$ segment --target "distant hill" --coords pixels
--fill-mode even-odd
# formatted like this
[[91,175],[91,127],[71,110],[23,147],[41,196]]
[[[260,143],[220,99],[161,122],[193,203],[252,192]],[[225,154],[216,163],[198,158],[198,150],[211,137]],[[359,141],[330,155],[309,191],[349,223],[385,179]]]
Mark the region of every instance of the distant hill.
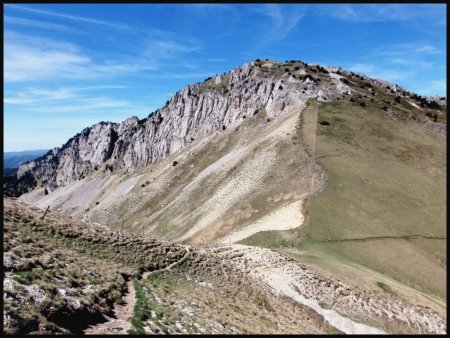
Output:
[[3,167],[3,175],[5,176],[14,175],[20,165],[26,162],[37,158],[45,154],[49,149],[39,149],[37,150],[27,150],[15,152],[4,152],[3,155],[4,160]]

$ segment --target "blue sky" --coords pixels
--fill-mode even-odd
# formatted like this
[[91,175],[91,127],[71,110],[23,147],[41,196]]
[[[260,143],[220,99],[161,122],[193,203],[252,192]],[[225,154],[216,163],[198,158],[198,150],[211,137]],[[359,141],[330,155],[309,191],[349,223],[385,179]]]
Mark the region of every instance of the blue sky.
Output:
[[370,4],[358,5],[336,4],[316,5],[304,4],[216,5],[204,4],[170,5],[150,4],[114,4],[104,5],[82,4],[10,4],[4,6],[4,151],[60,147],[67,139],[86,127],[100,121],[119,122],[133,115],[142,118],[163,105],[174,93],[188,84],[202,81],[207,77],[228,71],[251,60],[267,58],[283,62],[292,59],[341,67],[393,82],[422,95],[446,95],[446,4]]

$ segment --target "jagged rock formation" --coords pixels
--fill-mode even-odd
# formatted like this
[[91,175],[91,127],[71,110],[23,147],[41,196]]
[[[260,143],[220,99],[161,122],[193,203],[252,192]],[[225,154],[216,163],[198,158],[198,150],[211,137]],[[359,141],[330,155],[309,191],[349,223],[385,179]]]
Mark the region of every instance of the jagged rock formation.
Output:
[[[299,61],[292,61],[282,64],[271,61],[263,61],[257,60],[236,68],[229,72],[186,87],[176,94],[160,109],[150,114],[148,118],[140,120],[136,117],[129,118],[121,123],[101,122],[85,129],[76,135],[60,148],[55,148],[39,159],[23,164],[18,170],[17,179],[10,178],[4,186],[5,194],[17,196],[39,185],[46,186],[48,193],[58,187],[83,178],[98,169],[125,172],[134,171],[137,167],[159,162],[195,140],[203,138],[241,122],[246,118],[263,111],[270,119],[288,110],[291,106],[304,103],[311,97],[325,102],[353,94],[348,79],[355,77],[363,81],[363,85],[383,88],[393,94],[410,97],[411,93],[396,85],[383,81],[372,79],[334,67],[323,67],[319,65],[308,65]],[[446,99],[436,97],[432,107],[446,106]],[[431,101],[416,95],[416,99],[423,105]],[[430,123],[436,122],[436,115],[426,117]],[[442,124],[436,127],[443,129]]]

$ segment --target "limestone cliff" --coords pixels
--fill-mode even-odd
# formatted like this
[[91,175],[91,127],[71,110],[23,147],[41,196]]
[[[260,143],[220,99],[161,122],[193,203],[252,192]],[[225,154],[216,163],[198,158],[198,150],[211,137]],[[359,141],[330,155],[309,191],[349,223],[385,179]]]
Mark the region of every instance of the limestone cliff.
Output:
[[[96,170],[102,170],[130,172],[139,167],[158,162],[176,152],[188,144],[239,123],[244,119],[259,113],[266,114],[269,119],[281,114],[291,106],[301,104],[312,98],[324,101],[337,99],[352,95],[352,89],[348,79],[356,77],[367,82],[367,86],[376,86],[399,95],[410,95],[404,89],[389,83],[369,78],[333,67],[324,67],[317,65],[310,65],[297,61],[292,61],[282,64],[267,60],[263,61],[257,60],[243,65],[223,74],[208,79],[201,83],[189,85],[178,92],[162,107],[140,121],[137,117],[129,118],[121,123],[101,122],[87,128],[72,138],[60,148],[55,148],[40,158],[21,165],[13,182],[7,182],[4,186],[6,195],[19,195],[37,186],[45,186],[49,192],[58,187],[83,178]],[[446,105],[446,100],[437,99],[438,105]]]

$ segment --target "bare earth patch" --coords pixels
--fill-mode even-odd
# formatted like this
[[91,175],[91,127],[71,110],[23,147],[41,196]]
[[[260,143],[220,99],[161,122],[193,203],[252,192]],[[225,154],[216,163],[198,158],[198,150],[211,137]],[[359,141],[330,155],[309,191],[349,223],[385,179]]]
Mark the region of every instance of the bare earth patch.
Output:
[[236,243],[260,231],[281,230],[286,230],[293,229],[302,225],[304,218],[301,211],[302,205],[302,200],[286,205],[251,224],[240,230],[220,239],[220,243],[226,244],[229,243]]

